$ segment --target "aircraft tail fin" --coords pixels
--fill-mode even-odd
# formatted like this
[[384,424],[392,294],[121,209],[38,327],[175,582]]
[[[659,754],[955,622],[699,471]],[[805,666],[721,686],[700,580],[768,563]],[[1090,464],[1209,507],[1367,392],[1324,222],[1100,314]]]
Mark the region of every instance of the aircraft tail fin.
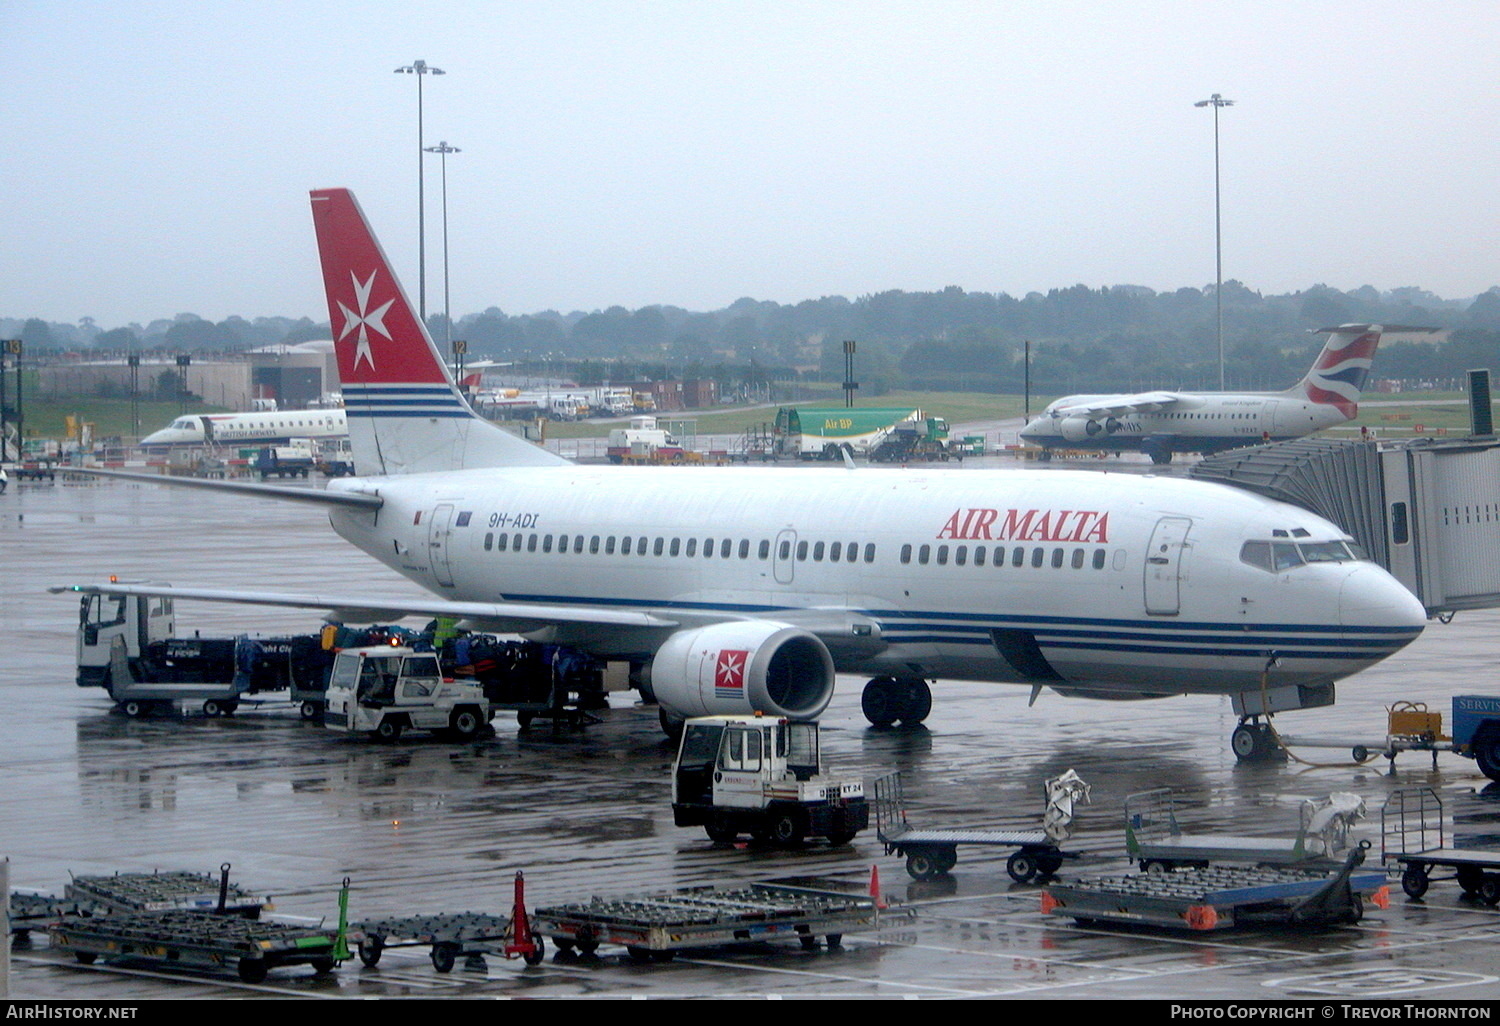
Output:
[[416,315],[355,198],[348,189],[313,190],[311,202],[356,472],[361,475],[391,475],[488,467],[564,464],[568,462],[480,418],[463,398],[436,346]]
[[1328,340],[1306,376],[1286,394],[1305,398],[1317,404],[1333,406],[1348,420],[1357,416],[1357,404],[1366,383],[1374,356],[1384,329],[1380,325],[1362,324],[1347,324],[1319,330],[1329,333]]

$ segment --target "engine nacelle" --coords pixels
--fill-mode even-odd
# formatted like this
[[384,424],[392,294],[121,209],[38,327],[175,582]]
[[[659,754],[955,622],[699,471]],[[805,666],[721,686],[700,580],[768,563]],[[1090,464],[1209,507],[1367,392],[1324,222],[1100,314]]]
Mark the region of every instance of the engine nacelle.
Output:
[[1085,441],[1094,438],[1105,431],[1104,425],[1099,421],[1080,416],[1066,417],[1061,422],[1058,429],[1065,440],[1075,442]]
[[678,632],[667,639],[650,663],[650,686],[664,713],[674,719],[705,715],[762,713],[803,720],[816,718],[830,702],[836,681],[833,660],[825,644],[810,632],[786,624],[763,621],[722,623]]

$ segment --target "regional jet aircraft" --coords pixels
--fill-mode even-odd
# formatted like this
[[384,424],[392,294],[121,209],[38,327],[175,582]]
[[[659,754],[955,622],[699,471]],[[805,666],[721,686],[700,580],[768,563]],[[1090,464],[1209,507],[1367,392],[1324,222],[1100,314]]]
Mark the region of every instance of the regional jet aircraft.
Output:
[[1115,395],[1075,395],[1057,399],[1020,431],[1021,439],[1042,447],[1045,460],[1054,448],[1145,452],[1157,465],[1169,463],[1174,452],[1210,453],[1266,442],[1298,438],[1353,419],[1382,332],[1429,332],[1436,329],[1362,324],[1348,324],[1324,330],[1330,337],[1309,372],[1297,384],[1282,392],[1214,392],[1196,393],[1165,391]]
[[[1224,485],[1154,476],[1024,469],[903,470],[868,468],[623,468],[574,465],[475,416],[413,311],[350,191],[313,191],[312,204],[357,473],[319,490],[181,479],[188,486],[226,487],[325,505],[337,533],[436,596],[392,605],[359,598],[141,587],[135,591],[190,598],[323,608],[332,619],[451,616],[476,629],[519,633],[631,664],[641,688],[653,692],[668,731],[692,715],[750,711],[812,719],[828,705],[838,671],[866,675],[862,708],[874,724],[915,723],[929,715],[936,678],[1016,683],[1071,695],[1121,699],[1183,694],[1233,695],[1244,716],[1233,740],[1241,755],[1265,742],[1256,713],[1332,702],[1332,683],[1395,653],[1422,632],[1424,607],[1334,525],[1302,509]],[[77,590],[129,594],[127,585],[95,585]]]
[[141,446],[216,445],[264,445],[285,443],[294,438],[322,439],[347,437],[348,431],[344,409],[333,409],[216,414],[200,414],[180,416],[169,425],[143,438]]

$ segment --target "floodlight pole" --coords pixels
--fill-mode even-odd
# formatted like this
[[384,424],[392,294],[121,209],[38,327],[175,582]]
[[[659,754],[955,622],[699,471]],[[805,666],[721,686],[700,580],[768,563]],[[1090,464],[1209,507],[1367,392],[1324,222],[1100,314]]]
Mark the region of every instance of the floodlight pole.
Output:
[[1216,306],[1217,340],[1219,367],[1219,390],[1225,390],[1225,375],[1222,324],[1222,263],[1221,240],[1219,127],[1219,108],[1234,105],[1235,101],[1223,98],[1216,92],[1207,100],[1195,102],[1195,107],[1213,106],[1214,110],[1215,211],[1216,251]]
[[448,351],[452,352],[451,323],[451,312],[449,298],[449,264],[448,225],[446,191],[446,155],[461,152],[459,148],[450,146],[444,140],[435,146],[426,148],[426,152],[432,152],[440,154],[442,201],[443,248],[445,336]]
[[428,65],[424,60],[416,60],[410,65],[394,69],[396,73],[413,74],[417,76],[418,96],[418,159],[419,205],[419,317],[425,326],[425,201],[423,184],[423,143],[424,139],[423,124],[422,81],[424,75],[441,75],[446,73],[442,70]]

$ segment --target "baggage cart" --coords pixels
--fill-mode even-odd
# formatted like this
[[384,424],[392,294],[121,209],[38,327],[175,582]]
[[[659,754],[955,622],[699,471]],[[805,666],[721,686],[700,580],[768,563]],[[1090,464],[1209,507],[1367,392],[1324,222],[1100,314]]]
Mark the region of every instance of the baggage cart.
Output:
[[881,914],[873,897],[844,891],[770,881],[729,887],[702,886],[644,896],[614,899],[595,897],[588,901],[537,909],[534,918],[536,932],[549,936],[559,951],[592,954],[603,944],[623,945],[634,962],[664,962],[687,950],[797,939],[806,950],[816,949],[819,936],[830,950],[840,947],[844,934],[876,929]]
[[338,932],[285,923],[251,920],[199,910],[175,909],[166,911],[119,912],[99,917],[65,916],[48,928],[51,946],[72,955],[85,966],[98,959],[153,963],[158,966],[186,966],[212,970],[235,969],[243,982],[261,983],[272,968],[308,963],[319,976],[332,971],[338,962]]
[[[1500,904],[1500,851],[1449,846],[1446,838],[1442,800],[1432,788],[1422,787],[1395,790],[1382,807],[1382,862],[1399,866],[1403,891],[1412,899],[1423,898],[1432,880],[1455,879],[1465,894],[1492,906]],[[1436,870],[1451,871],[1451,875],[1433,876]]]
[[1250,863],[1266,866],[1308,865],[1323,868],[1334,868],[1347,850],[1349,825],[1363,814],[1363,801],[1354,795],[1335,795],[1323,800],[1302,800],[1299,809],[1299,828],[1294,836],[1243,836],[1184,833],[1177,814],[1183,802],[1183,793],[1170,789],[1157,789],[1126,796],[1126,852],[1143,870],[1163,872],[1182,868],[1204,868],[1215,862]]
[[178,872],[128,873],[74,876],[65,889],[65,898],[72,902],[91,903],[113,910],[133,911],[197,910],[231,914],[250,919],[257,919],[263,910],[271,907],[269,899],[252,895],[228,881],[230,863],[223,863],[217,881],[208,873]]
[[366,920],[350,925],[349,938],[357,942],[358,955],[365,966],[376,967],[384,950],[393,947],[429,945],[432,964],[439,973],[451,972],[459,956],[470,957],[496,953],[508,958],[522,957],[528,966],[540,963],[545,951],[544,941],[532,926],[525,909],[523,875],[518,872],[515,879],[515,893],[511,916],[472,912],[450,913]]
[[886,853],[905,857],[908,874],[916,880],[927,880],[948,874],[956,864],[958,845],[970,845],[1016,849],[1007,859],[1007,871],[1015,882],[1026,883],[1056,873],[1066,860],[1079,858],[1079,853],[1063,849],[1043,830],[1007,830],[980,828],[919,828],[912,825],[906,811],[901,775],[898,771],[875,780],[875,802],[878,838],[885,846]]
[[1369,842],[1361,842],[1332,874],[1294,868],[1230,866],[1197,867],[1172,873],[1140,873],[1052,883],[1043,891],[1042,912],[1071,917],[1080,925],[1108,922],[1208,932],[1251,924],[1316,928],[1359,922],[1367,900],[1380,908],[1388,907],[1389,890],[1382,872],[1355,874]]

